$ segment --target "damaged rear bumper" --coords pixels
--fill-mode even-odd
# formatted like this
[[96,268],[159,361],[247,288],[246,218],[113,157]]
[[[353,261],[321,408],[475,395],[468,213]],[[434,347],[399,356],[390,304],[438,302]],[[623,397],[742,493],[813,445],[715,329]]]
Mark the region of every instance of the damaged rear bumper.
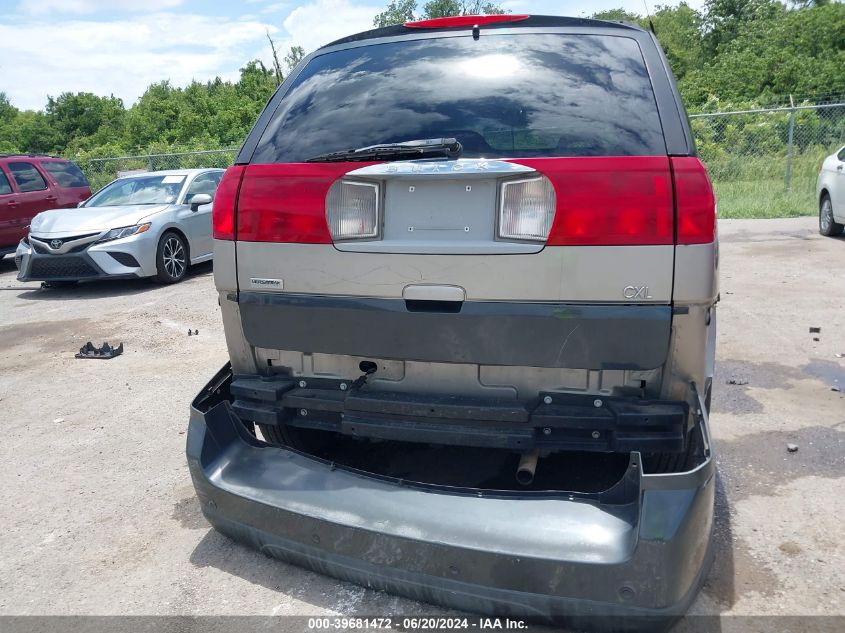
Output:
[[626,474],[612,490],[598,494],[453,490],[410,483],[351,470],[291,450],[268,446],[251,435],[235,414],[230,402],[231,369],[226,365],[192,404],[186,456],[204,516],[221,532],[264,553],[344,580],[419,600],[478,613],[554,621],[592,628],[655,630],[682,615],[693,600],[709,566],[715,480],[705,415],[697,427],[707,448],[705,460],[688,473],[643,475],[640,454],[633,451]]

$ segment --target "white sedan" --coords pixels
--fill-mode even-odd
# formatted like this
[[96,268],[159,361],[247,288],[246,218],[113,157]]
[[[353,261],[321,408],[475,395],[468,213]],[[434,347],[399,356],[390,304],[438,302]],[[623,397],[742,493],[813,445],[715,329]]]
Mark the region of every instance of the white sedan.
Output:
[[64,285],[87,279],[113,277],[154,277],[162,283],[174,283],[183,279],[189,266],[212,259],[211,203],[223,173],[223,169],[194,169],[151,172],[122,177],[112,182],[75,209],[50,210],[38,214],[32,220],[29,234],[18,246],[15,260],[19,270],[18,279],[22,281],[45,281],[54,286]]
[[817,198],[819,205],[819,226],[821,235],[834,236],[842,234],[845,223],[845,146],[837,152],[827,157],[822,164],[817,181]]

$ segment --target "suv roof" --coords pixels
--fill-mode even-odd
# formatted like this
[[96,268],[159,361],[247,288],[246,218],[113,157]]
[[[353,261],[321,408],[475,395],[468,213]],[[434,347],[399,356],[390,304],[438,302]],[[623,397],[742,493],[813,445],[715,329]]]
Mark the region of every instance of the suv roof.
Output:
[[0,154],[0,159],[15,158],[41,158],[61,160],[68,160],[61,157],[42,154],[35,154],[22,153],[18,154]]
[[[541,15],[530,15],[526,18],[506,21],[487,23],[483,25],[485,30],[507,28],[554,27],[597,28],[613,28],[625,30],[644,31],[639,27],[626,23],[581,18]],[[369,39],[390,37],[447,30],[455,30],[460,28],[467,30],[467,26],[450,26],[446,23],[442,26],[408,28],[404,24],[373,29],[342,38],[325,45],[322,48]]]

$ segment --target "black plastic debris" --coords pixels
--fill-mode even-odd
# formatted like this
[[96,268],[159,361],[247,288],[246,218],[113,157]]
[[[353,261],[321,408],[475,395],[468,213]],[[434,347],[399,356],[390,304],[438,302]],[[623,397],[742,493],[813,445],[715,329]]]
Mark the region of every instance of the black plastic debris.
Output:
[[727,380],[726,379],[726,384],[731,385],[746,385],[748,384],[748,380],[743,378],[731,378]]
[[820,333],[821,331],[821,327],[816,327],[810,326],[809,329],[809,333],[813,334],[814,333]]
[[123,345],[122,341],[117,347],[112,347],[106,342],[99,348],[95,347],[90,341],[85,344],[75,356],[75,358],[80,358],[84,359],[88,358],[99,359],[110,359],[123,353]]
[[190,329],[188,329],[188,336],[195,336],[199,334],[198,329],[194,329],[193,331]]

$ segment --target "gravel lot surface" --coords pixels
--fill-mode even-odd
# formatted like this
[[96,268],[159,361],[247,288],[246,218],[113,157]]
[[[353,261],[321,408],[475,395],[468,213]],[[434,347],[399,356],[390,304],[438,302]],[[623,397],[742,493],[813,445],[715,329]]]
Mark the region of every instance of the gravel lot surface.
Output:
[[[179,286],[163,287],[143,281],[90,282],[68,290],[40,290],[37,284],[16,282],[12,257],[0,260],[0,407],[4,422],[0,434],[0,526],[0,614],[341,614],[436,613],[435,608],[338,582],[264,557],[212,531],[199,511],[185,463],[184,448],[189,402],[227,359],[210,265],[202,266]],[[692,611],[696,614],[784,615],[845,614],[845,396],[845,298],[845,240],[820,237],[813,217],[783,220],[729,220],[720,222],[722,267],[718,357],[711,422],[721,478],[716,537],[719,558]],[[125,344],[125,355],[112,361],[75,361],[73,354],[88,341]]]

